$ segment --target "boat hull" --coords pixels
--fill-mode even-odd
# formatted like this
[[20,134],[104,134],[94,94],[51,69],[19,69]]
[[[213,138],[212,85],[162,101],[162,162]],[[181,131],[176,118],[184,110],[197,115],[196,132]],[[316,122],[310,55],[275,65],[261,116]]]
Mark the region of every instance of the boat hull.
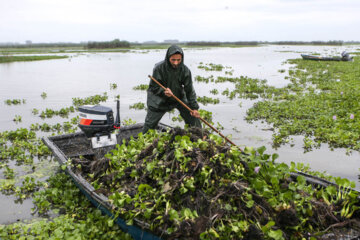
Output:
[[[161,238],[152,233],[149,229],[149,225],[136,219],[134,221],[134,225],[127,225],[125,220],[119,217],[116,218],[113,213],[112,209],[115,209],[107,197],[100,193],[95,192],[95,188],[80,175],[82,174],[75,173],[70,166],[67,166],[65,171],[71,178],[84,195],[88,198],[95,207],[99,209],[105,214],[115,219],[116,224],[125,232],[129,233],[135,240],[160,240]],[[98,149],[93,149],[91,146],[91,141],[81,132],[76,133],[49,137],[44,137],[43,141],[50,149],[61,165],[66,165],[69,158],[83,156],[91,156],[102,157],[116,146],[110,146]],[[308,184],[312,184],[314,188],[325,187],[332,185],[337,186],[337,185],[324,179],[300,172],[291,172],[290,176],[293,181],[296,181],[298,176],[301,176],[305,178]],[[136,137],[142,130],[143,124],[136,124],[130,126],[122,127],[117,136],[117,142],[122,143],[123,139],[128,139],[131,137]],[[161,124],[159,124],[158,130],[163,131],[171,127]]]
[[352,58],[348,58],[334,57],[326,57],[311,55],[301,54],[301,55],[304,60],[308,60],[323,61],[352,61]]
[[[55,157],[61,165],[66,165],[69,158],[79,156],[88,156],[93,155],[102,156],[115,147],[116,146],[110,146],[99,149],[92,149],[90,140],[81,132],[78,133],[47,137],[43,137],[43,141],[49,148]],[[115,219],[115,215],[111,212],[114,207],[110,202],[108,198],[102,194],[96,193],[95,188],[80,175],[75,173],[68,165],[65,170],[65,171],[71,178],[75,184],[81,191],[91,202],[95,207],[99,209],[105,214]],[[116,224],[125,232],[129,233],[135,240],[161,240],[161,238],[150,232],[147,224],[136,220],[134,221],[135,225],[127,225],[124,219],[117,217],[115,220]],[[128,139],[132,136],[137,136],[142,130],[143,124],[136,124],[130,126],[122,127],[117,136],[117,142],[121,143],[123,139]],[[159,124],[158,130],[164,130],[169,127],[163,124]]]

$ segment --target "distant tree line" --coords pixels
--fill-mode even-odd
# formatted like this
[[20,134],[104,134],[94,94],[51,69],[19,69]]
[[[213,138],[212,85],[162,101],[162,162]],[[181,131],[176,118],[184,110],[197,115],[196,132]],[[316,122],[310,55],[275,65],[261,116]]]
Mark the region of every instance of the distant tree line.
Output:
[[130,43],[127,41],[121,41],[118,39],[116,39],[112,41],[98,42],[88,42],[86,46],[86,48],[90,49],[94,49],[94,48],[98,49],[115,48],[128,48],[130,47]]
[[53,47],[82,47],[86,44],[82,43],[40,43],[22,44],[12,43],[9,43],[5,44],[1,44],[0,47],[3,48],[36,48]]
[[214,42],[198,41],[190,41],[192,42],[187,42],[186,45],[189,46],[220,46],[221,44],[221,42]]
[[308,42],[300,41],[287,41],[271,42],[271,44],[284,45],[310,45],[308,44],[315,45],[334,45],[339,46],[343,45],[344,42],[343,41],[339,41],[333,40],[335,41],[312,41]]
[[261,44],[261,42],[253,41],[239,41],[235,42],[228,42],[228,44],[241,45],[256,45]]
[[253,41],[245,41],[227,42],[215,42],[197,41],[186,42],[187,47],[188,46],[219,46],[225,44],[242,45],[257,45],[261,42]]
[[270,42],[264,41],[246,41],[226,42],[216,42],[196,41],[187,42],[186,45],[189,46],[218,46],[226,44],[241,45],[251,45],[255,46],[261,44],[266,44],[287,45],[333,45],[340,46],[344,44],[344,41],[339,41],[334,40],[330,41],[281,41]]
[[[94,41],[75,43],[68,42],[48,43],[29,43],[25,44],[15,43],[7,42],[9,43],[0,43],[0,48],[32,48],[55,47],[53,48],[62,47],[82,47],[86,49],[95,49],[126,48],[137,46],[148,45],[148,42],[142,43],[135,42],[121,41],[118,39],[110,41],[98,42]],[[272,42],[264,41],[235,41],[231,42],[211,41],[198,41],[180,42],[176,44],[190,46],[213,46],[240,45],[245,45],[254,46],[262,44],[289,45],[329,45],[340,46],[344,44],[359,44],[360,41],[345,41],[334,40],[330,41],[276,41]],[[168,43],[159,42],[151,41],[151,45],[163,45]]]

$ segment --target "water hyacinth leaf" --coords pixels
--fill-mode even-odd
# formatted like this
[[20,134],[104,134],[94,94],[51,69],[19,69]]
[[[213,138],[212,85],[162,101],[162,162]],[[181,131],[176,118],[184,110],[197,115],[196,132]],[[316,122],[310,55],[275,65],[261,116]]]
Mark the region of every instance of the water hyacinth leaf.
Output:
[[271,184],[275,187],[277,187],[279,184],[279,180],[277,176],[272,176],[271,179]]
[[255,202],[252,200],[248,200],[246,203],[246,207],[248,208],[252,208],[253,207]]
[[263,146],[256,149],[256,151],[261,155],[263,155],[266,150],[266,148],[267,147]]
[[111,227],[115,224],[114,223],[113,219],[109,219],[111,220],[107,220],[109,221],[107,222],[109,227]]
[[219,235],[214,228],[210,228],[209,231],[210,234],[216,238],[217,238],[221,237]]
[[270,229],[268,236],[275,240],[284,240],[285,238],[284,239],[283,234],[281,230],[275,230],[277,231],[271,230]]
[[277,159],[279,158],[279,154],[275,153],[273,154],[272,155],[272,160],[273,162]]
[[331,185],[327,187],[326,188],[326,192],[331,196],[332,196],[336,195],[337,191],[335,187],[336,186]]
[[152,187],[150,185],[146,184],[140,184],[138,187],[138,191],[140,192],[144,192],[150,190],[152,190]]
[[275,225],[275,222],[273,221],[269,221],[267,224],[262,227],[262,231],[266,233],[267,232]]
[[233,210],[232,209],[232,206],[229,204],[225,204],[225,209],[229,211]]
[[170,220],[173,220],[178,221],[179,220],[179,216],[177,211],[173,209],[170,209],[169,214],[168,212]]
[[200,141],[199,146],[200,149],[203,150],[207,149],[208,147],[208,142],[205,141],[197,140]]
[[185,220],[190,219],[196,219],[194,218],[198,217],[197,212],[195,210],[193,211],[190,210],[192,209],[186,208],[182,210],[182,214],[185,218]]
[[255,150],[253,149],[255,148],[251,147],[246,146],[244,149],[244,153],[251,154],[253,154]]

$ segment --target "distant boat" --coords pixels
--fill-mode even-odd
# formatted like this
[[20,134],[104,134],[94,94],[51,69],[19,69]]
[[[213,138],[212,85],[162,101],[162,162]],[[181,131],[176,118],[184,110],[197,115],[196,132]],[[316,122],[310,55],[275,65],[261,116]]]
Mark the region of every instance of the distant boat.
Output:
[[302,58],[305,60],[309,60],[326,61],[352,61],[353,59],[347,52],[343,52],[341,55],[341,57],[324,57],[320,56],[312,55],[301,54]]

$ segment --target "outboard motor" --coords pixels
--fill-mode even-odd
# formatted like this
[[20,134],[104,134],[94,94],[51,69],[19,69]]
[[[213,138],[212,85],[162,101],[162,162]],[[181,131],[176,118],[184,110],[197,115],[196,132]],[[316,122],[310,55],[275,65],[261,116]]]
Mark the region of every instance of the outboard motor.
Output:
[[86,137],[90,138],[92,143],[92,147],[96,148],[113,145],[117,145],[116,135],[112,132],[120,127],[119,102],[117,99],[117,114],[116,119],[114,122],[113,112],[111,108],[105,106],[97,105],[85,105],[78,108],[80,120],[78,127],[85,133]]

